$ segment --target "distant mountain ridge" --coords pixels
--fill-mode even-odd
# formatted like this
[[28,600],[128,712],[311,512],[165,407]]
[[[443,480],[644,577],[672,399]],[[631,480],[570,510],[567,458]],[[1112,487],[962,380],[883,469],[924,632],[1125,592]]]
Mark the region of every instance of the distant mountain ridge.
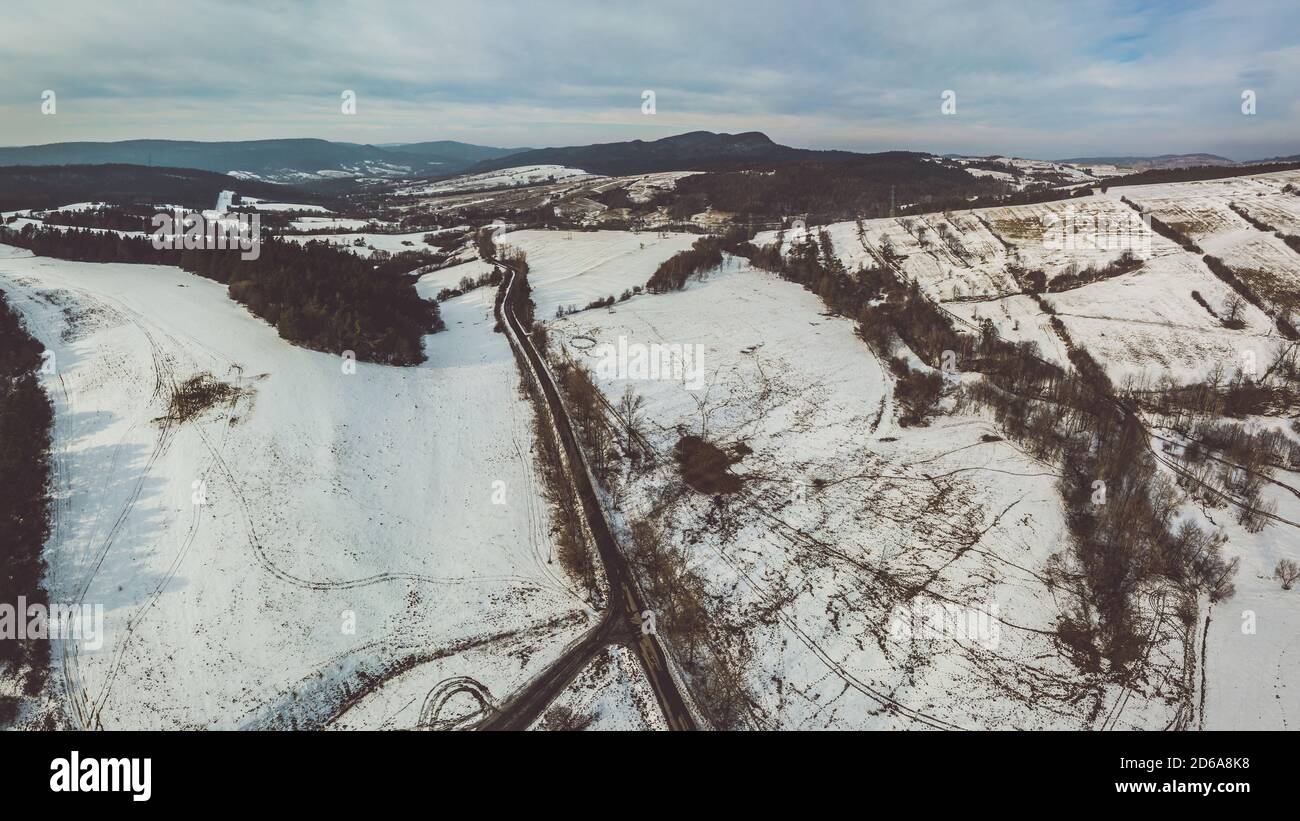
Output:
[[494,171],[510,167],[536,165],[561,165],[603,175],[622,175],[668,171],[729,171],[764,165],[782,165],[813,161],[826,162],[845,161],[863,157],[860,153],[845,151],[823,151],[794,148],[777,144],[760,131],[735,134],[696,131],[651,141],[640,140],[531,150],[479,162],[469,170],[473,173]]
[[1145,169],[1161,169],[1206,166],[1224,166],[1237,165],[1236,161],[1217,155],[1206,153],[1193,153],[1189,154],[1171,154],[1148,156],[1081,157],[1058,160],[1055,161],[1077,165],[1112,165]]
[[[361,180],[427,178],[489,172],[518,166],[561,165],[608,176],[667,171],[727,171],[775,167],[807,162],[831,163],[855,160],[867,155],[853,151],[801,149],[778,144],[762,132],[722,133],[695,131],[653,140],[639,140],[546,148],[499,148],[446,140],[374,145],[306,138],[213,142],[147,139],[106,142],[70,142],[0,148],[0,167],[116,164],[194,169],[230,175],[243,179],[290,184],[326,191]],[[1212,166],[1248,165],[1208,152],[1146,156],[1079,157],[1054,161],[1079,165],[1119,165],[1140,171]],[[1250,163],[1295,161],[1296,157],[1279,157]]]
[[90,164],[82,165],[0,166],[0,211],[51,208],[78,202],[139,203],[179,205],[194,209],[213,207],[221,191],[233,190],[240,194],[275,201],[313,203],[318,198],[292,187],[255,180],[234,179],[221,173],[197,169],[119,164]]
[[529,148],[500,148],[443,140],[408,143],[385,144],[377,147],[388,153],[437,161],[446,165],[459,165],[466,168],[475,163],[534,150]]
[[309,180],[352,177],[414,177],[458,173],[476,163],[522,150],[487,147],[451,141],[397,144],[382,148],[370,145],[313,139],[288,139],[210,142],[144,139],[113,142],[72,142],[20,147],[0,147],[0,166],[123,164],[189,168],[275,182],[305,182]]

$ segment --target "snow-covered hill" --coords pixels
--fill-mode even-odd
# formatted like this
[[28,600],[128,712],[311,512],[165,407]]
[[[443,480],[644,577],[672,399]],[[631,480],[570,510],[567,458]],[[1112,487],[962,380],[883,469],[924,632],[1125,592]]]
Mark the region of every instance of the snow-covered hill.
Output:
[[[422,695],[452,677],[470,676],[495,697],[510,692],[584,630],[590,618],[573,586],[554,562],[550,530],[532,453],[531,408],[518,392],[518,373],[504,337],[493,333],[490,291],[478,291],[442,306],[450,330],[426,339],[427,366],[405,369],[372,365],[293,347],[225,295],[223,286],[168,267],[82,264],[18,255],[0,259],[0,285],[56,359],[58,373],[45,383],[55,403],[56,519],[46,552],[51,600],[103,603],[107,641],[97,651],[63,641],[54,648],[76,726],[113,728],[318,726],[339,716],[378,680],[399,675],[415,701],[366,712],[360,726],[415,727]],[[237,396],[190,421],[168,420],[168,401],[177,383],[207,372],[238,390]]]

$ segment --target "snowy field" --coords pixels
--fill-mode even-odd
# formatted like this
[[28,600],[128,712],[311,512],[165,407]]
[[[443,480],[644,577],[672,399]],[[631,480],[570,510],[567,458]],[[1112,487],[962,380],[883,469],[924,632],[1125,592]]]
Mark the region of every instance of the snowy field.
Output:
[[698,237],[694,234],[615,231],[553,231],[528,230],[499,234],[498,244],[524,249],[528,254],[529,276],[538,319],[552,319],[561,305],[582,308],[592,301],[610,296],[617,298],[625,291],[644,284],[662,262],[679,252],[688,249]]
[[365,227],[369,224],[370,220],[344,218],[322,217],[306,217],[289,222],[292,228],[301,231],[318,231],[326,229],[337,231],[355,231]]
[[394,254],[405,251],[426,250],[431,251],[436,249],[424,242],[424,236],[465,229],[467,225],[429,231],[423,231],[401,234],[365,233],[345,233],[284,235],[284,239],[301,244],[312,242],[324,242],[343,247],[361,257],[370,257],[376,250]]
[[[1300,536],[1295,525],[1276,522],[1257,533],[1247,532],[1227,511],[1206,511],[1189,504],[1184,513],[1206,527],[1222,528],[1229,538],[1224,556],[1241,560],[1235,579],[1235,595],[1210,607],[1206,601],[1196,626],[1198,665],[1204,666],[1204,697],[1199,694],[1195,728],[1210,730],[1294,730],[1300,728],[1300,601],[1297,590],[1283,590],[1272,574],[1278,560],[1286,558],[1300,562]],[[1277,514],[1293,522],[1300,522],[1300,500],[1292,488],[1300,487],[1300,476],[1280,470],[1277,478],[1291,487],[1269,486],[1264,498],[1277,504]]]
[[574,181],[597,178],[583,170],[557,165],[534,165],[516,167],[478,174],[458,176],[443,181],[410,186],[397,189],[394,193],[400,196],[430,196],[508,187],[520,187],[549,182]]
[[701,172],[677,172],[663,172],[643,175],[636,177],[628,177],[616,178],[625,184],[630,199],[636,203],[646,203],[659,193],[676,189],[678,180]]
[[[816,296],[734,259],[680,293],[635,297],[611,311],[586,311],[550,322],[551,337],[576,359],[590,358],[601,343],[703,345],[706,382],[692,390],[680,380],[598,380],[612,402],[630,385],[645,398],[649,439],[660,458],[655,470],[632,475],[612,492],[624,524],[651,516],[674,545],[689,550],[691,566],[706,578],[716,606],[709,619],[745,634],[752,648],[744,673],[757,702],[751,718],[757,726],[774,728],[1079,727],[1164,727],[1175,721],[1177,694],[1156,686],[1122,700],[1119,690],[1085,678],[1062,658],[1047,635],[1059,611],[1043,577],[1048,558],[1065,547],[1066,530],[1051,466],[1038,463],[1005,442],[984,440],[996,428],[971,416],[937,420],[930,428],[902,429],[894,421],[892,379],[843,319],[825,316]],[[670,454],[680,434],[701,433],[727,447],[741,442],[750,450],[732,469],[744,480],[741,492],[710,499],[683,487]],[[1186,637],[1169,629],[1163,602],[1154,599],[1153,624],[1160,637],[1153,667],[1180,672]],[[980,630],[931,632],[907,627],[947,604],[956,605]],[[545,285],[534,285],[535,297],[552,301]]]
[[[75,726],[115,729],[298,726],[416,727],[424,697],[453,679],[468,678],[495,700],[527,680],[586,629],[589,617],[553,558],[547,512],[534,468],[530,406],[519,396],[517,370],[505,338],[492,332],[490,289],[442,305],[449,331],[425,338],[429,362],[413,369],[357,364],[349,375],[341,357],[292,347],[226,296],[221,285],[167,267],[64,262],[12,252],[0,258],[0,283],[35,335],[56,355],[57,375],[46,378],[55,405],[55,520],[46,553],[51,601],[104,604],[106,642],[97,650],[59,642],[53,652]],[[168,400],[174,385],[204,371],[232,385],[239,394],[189,422],[168,418]],[[371,698],[376,681],[398,681],[416,709]]]
[[[447,331],[424,338],[429,361],[416,369],[373,366],[290,346],[211,282],[168,267],[69,263],[0,246],[0,286],[54,356],[56,519],[46,552],[52,601],[103,603],[107,639],[101,649],[56,644],[56,679],[68,693],[71,725],[92,728],[461,728],[474,723],[580,639],[595,621],[556,561],[534,455],[531,415],[506,338],[493,332],[493,287],[478,288],[441,305]],[[739,639],[733,660],[753,700],[747,718],[754,727],[804,729],[1009,728],[1045,729],[1290,728],[1300,723],[1300,598],[1271,579],[1278,558],[1300,559],[1300,478],[1281,468],[1265,493],[1283,519],[1250,534],[1228,513],[1185,503],[1179,513],[1230,536],[1225,555],[1241,560],[1234,597],[1202,609],[1189,629],[1165,590],[1142,590],[1141,618],[1154,642],[1141,674],[1123,686],[1082,672],[1064,657],[1052,633],[1063,606],[1048,578],[1070,538],[1056,481],[1059,470],[1002,440],[993,421],[973,413],[939,414],[927,427],[900,427],[891,373],[815,295],[734,258],[678,293],[641,295],[588,311],[585,305],[644,285],[656,268],[699,236],[664,232],[521,230],[498,234],[497,243],[527,251],[534,302],[556,350],[595,367],[602,344],[685,346],[702,353],[698,382],[595,373],[611,404],[630,388],[645,398],[645,436],[657,457],[648,469],[624,467],[607,500],[624,542],[634,521],[651,520],[706,584],[711,627]],[[989,318],[1004,339],[1034,341],[1044,357],[1068,368],[1067,343],[1084,345],[1116,383],[1231,375],[1249,355],[1267,366],[1283,343],[1271,312],[1296,305],[1300,255],[1229,207],[1300,234],[1300,197],[1282,190],[1299,172],[1195,183],[1126,187],[1075,200],[825,225],[835,254],[850,269],[889,262],[970,331]],[[616,645],[596,656],[533,728],[662,729],[664,723],[635,657]],[[1078,218],[1122,221],[1137,213],[1121,197],[1155,213],[1248,277],[1268,304],[1237,306],[1238,328],[1223,322],[1235,293],[1195,254],[1140,228],[1128,244],[1060,246],[1047,227]],[[698,434],[736,453],[737,492],[705,496],[682,483],[672,450],[683,434]],[[454,180],[441,193],[557,181],[627,186],[635,200],[672,186],[683,174],[606,179],[559,167],[531,167]],[[344,231],[295,241],[327,240],[361,255],[428,249],[426,233],[372,234],[315,206],[257,203],[258,209],[316,211],[293,225]],[[168,417],[172,388],[202,372],[230,383],[237,395],[190,421]],[[1027,271],[1051,278],[1112,265],[1130,247],[1140,264],[1118,275],[1029,294]],[[416,287],[425,299],[493,269],[477,258],[422,276]],[[794,230],[761,234],[756,243],[804,239]],[[1050,162],[1026,171],[1068,171]]]
[[1140,271],[1046,297],[1064,323],[1071,338],[1081,342],[1103,364],[1112,380],[1122,385],[1129,376],[1150,382],[1165,376],[1181,383],[1204,381],[1218,366],[1227,377],[1235,373],[1251,354],[1258,363],[1270,363],[1283,341],[1270,320],[1259,309],[1247,304],[1240,311],[1245,327],[1237,331],[1226,328],[1190,295],[1194,290],[1220,312],[1234,292],[1189,254],[1157,261]]
[[[1300,197],[1282,191],[1283,186],[1300,184],[1300,173],[1288,172],[1203,182],[1127,187],[1077,201],[987,209],[913,218],[876,220],[827,226],[838,256],[850,266],[875,264],[887,239],[897,252],[899,269],[969,328],[991,318],[1004,339],[1035,341],[1045,358],[1067,366],[1066,346],[1034,299],[1023,295],[1010,266],[1043,270],[1049,278],[1070,268],[1104,265],[1119,252],[1095,248],[1051,248],[1044,240],[1044,217],[1073,206],[1081,214],[1123,213],[1122,195],[1190,236],[1208,253],[1218,256],[1248,279],[1270,308],[1294,306],[1300,278],[1300,254],[1242,218],[1229,204],[1283,230],[1294,232]],[[1199,258],[1160,236],[1149,236],[1150,249],[1138,249],[1144,263],[1135,271],[1044,296],[1075,342],[1084,344],[1116,381],[1170,377],[1180,382],[1202,381],[1217,369],[1229,377],[1252,358],[1265,368],[1286,344],[1269,315],[1249,303],[1240,306],[1241,329],[1229,329],[1220,320],[1234,294]],[[1227,511],[1204,511],[1189,502],[1182,514],[1229,536],[1225,557],[1240,559],[1235,595],[1211,607],[1205,600],[1193,634],[1170,639],[1170,670],[1181,648],[1193,648],[1184,663],[1195,672],[1191,682],[1193,709],[1179,717],[1179,725],[1207,729],[1295,727],[1300,715],[1300,683],[1294,658],[1300,641],[1300,598],[1281,588],[1271,571],[1280,558],[1300,559],[1300,541],[1287,521],[1275,521],[1258,533],[1247,532]],[[1264,493],[1285,520],[1300,521],[1300,476],[1278,469],[1279,485],[1269,485]],[[1286,427],[1286,420],[1261,420],[1265,425]],[[1196,291],[1217,316],[1193,297]]]
[[1126,196],[1164,221],[1179,227],[1198,241],[1212,234],[1242,227],[1246,224],[1229,207],[1230,202],[1245,206],[1252,214],[1269,215],[1284,228],[1295,225],[1296,214],[1300,214],[1300,197],[1281,192],[1286,185],[1300,186],[1300,170],[1202,181],[1136,186],[1113,189],[1109,194]]
[[577,729],[608,731],[662,731],[668,728],[654,695],[635,656],[623,645],[612,645],[603,650],[578,676],[530,728],[534,730]]
[[242,200],[245,205],[250,205],[259,211],[276,212],[307,212],[321,214],[331,214],[329,210],[322,206],[310,204],[270,202],[259,200],[255,198],[243,197]]
[[[1054,185],[1065,184],[1082,184],[1095,181],[1099,176],[1108,176],[1120,173],[1114,166],[1086,167],[1075,164],[997,156],[993,157],[957,157],[952,159],[973,176],[993,178],[1010,184],[1020,191],[1030,183],[1044,181]],[[991,161],[1002,166],[1013,168],[1016,172],[975,167],[975,163]]]
[[[1088,239],[1089,224],[1122,226],[1138,213],[1119,199],[1126,196],[1161,219],[1189,229],[1209,253],[1219,255],[1236,268],[1263,272],[1255,278],[1263,295],[1291,293],[1300,281],[1300,256],[1269,234],[1253,229],[1227,206],[1229,202],[1250,203],[1243,196],[1260,194],[1258,201],[1289,203],[1300,198],[1280,191],[1299,175],[1291,172],[1220,181],[1115,188],[1104,194],[1064,201],[825,225],[837,255],[849,269],[880,264],[889,248],[900,271],[952,314],[975,327],[984,318],[992,319],[1004,339],[1035,341],[1045,359],[1065,364],[1066,343],[1050,326],[1048,315],[1025,292],[1024,271],[1040,270],[1047,280],[1066,273],[1105,268],[1128,249],[1143,262],[1135,271],[1042,295],[1059,316],[1070,338],[1093,353],[1114,381],[1172,379],[1179,382],[1201,381],[1217,368],[1230,377],[1251,353],[1258,362],[1270,362],[1284,342],[1271,317],[1250,303],[1240,307],[1241,328],[1228,328],[1221,320],[1234,293],[1199,257],[1143,227]],[[757,243],[802,241],[806,232],[760,233]],[[1195,300],[1194,291],[1215,311],[1214,315]],[[1062,229],[1066,225],[1076,226],[1072,240]]]

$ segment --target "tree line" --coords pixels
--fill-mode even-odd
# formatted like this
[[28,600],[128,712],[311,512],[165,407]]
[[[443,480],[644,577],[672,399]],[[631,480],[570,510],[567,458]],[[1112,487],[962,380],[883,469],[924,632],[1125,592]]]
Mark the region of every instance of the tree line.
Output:
[[[1280,306],[1279,310],[1270,309],[1242,275],[1218,257],[1204,253],[1203,249],[1187,234],[1176,226],[1164,222],[1152,215],[1145,214],[1137,204],[1122,196],[1121,201],[1148,217],[1153,231],[1176,243],[1186,251],[1203,256],[1202,260],[1213,274],[1229,286],[1243,299],[1272,317],[1281,335],[1290,341],[1300,339],[1300,330],[1296,329],[1287,316],[1289,306]],[[1238,206],[1230,203],[1229,207],[1258,228],[1257,222]],[[1300,237],[1296,244],[1300,247]],[[1279,232],[1279,237],[1286,237]]]
[[800,214],[806,221],[819,223],[1001,205],[1020,205],[1092,195],[1091,188],[1057,188],[1044,183],[1031,183],[1023,189],[992,177],[977,177],[961,167],[920,154],[905,152],[886,152],[851,161],[832,163],[801,163],[762,171],[752,170],[691,175],[678,180],[674,190],[660,192],[645,204],[630,206],[633,216],[643,216],[664,207],[671,218],[683,220],[708,208],[735,214],[738,222],[769,222]]
[[[1218,598],[1230,595],[1235,564],[1224,560],[1221,551],[1224,539],[1191,523],[1175,524],[1177,501],[1171,482],[1160,472],[1132,398],[1119,393],[1097,361],[1065,334],[1071,371],[1042,360],[1034,343],[1003,341],[987,318],[974,333],[957,332],[949,315],[922,294],[915,280],[903,281],[891,259],[849,274],[833,257],[828,234],[808,238],[782,255],[777,247],[751,248],[750,263],[773,271],[819,295],[832,312],[858,320],[858,334],[889,361],[899,341],[935,370],[950,356],[960,370],[978,372],[984,377],[958,395],[963,404],[988,409],[1005,433],[1038,457],[1061,465],[1060,488],[1072,537],[1072,562],[1054,577],[1073,603],[1059,618],[1056,632],[1063,649],[1086,669],[1117,678],[1142,658],[1146,640],[1140,614],[1140,594],[1156,579],[1168,580],[1185,593],[1183,616],[1199,590]],[[925,413],[926,385],[906,385],[900,400],[911,414]],[[1097,488],[1106,488],[1103,503],[1097,504]]]
[[1143,185],[1165,183],[1212,180],[1293,170],[1300,168],[1300,162],[1273,162],[1234,166],[1194,166],[1182,168],[1152,169],[1106,179],[1104,185],[1108,187]]
[[722,253],[725,242],[722,238],[714,236],[705,236],[695,240],[690,249],[677,253],[659,265],[646,283],[645,289],[651,293],[662,293],[672,290],[682,290],[691,276],[697,276],[721,265],[723,260]]
[[225,174],[195,169],[121,164],[80,164],[53,166],[0,166],[0,211],[55,208],[68,203],[95,201],[123,204],[170,203],[193,209],[211,208],[222,190],[237,189],[240,194],[275,202],[317,203],[324,201],[319,197],[288,186],[249,180],[236,180]]
[[106,205],[78,210],[57,210],[44,213],[40,220],[47,225],[56,225],[80,228],[91,228],[135,232],[149,232],[153,230],[152,218],[162,210],[152,206],[136,205],[117,206]]
[[414,288],[416,276],[395,273],[381,261],[379,265],[321,240],[301,244],[275,238],[262,238],[257,259],[243,259],[240,249],[156,250],[150,238],[123,236],[110,232],[40,228],[27,224],[20,232],[0,228],[0,239],[40,255],[86,262],[117,262],[171,265],[227,285],[229,296],[277,328],[281,338],[304,347],[335,354],[351,350],[358,360],[394,365],[413,365],[424,361],[422,336],[445,329],[436,302],[422,299]]
[[[0,552],[0,602],[17,608],[20,595],[30,604],[48,605],[48,596],[41,583],[46,569],[41,550],[49,533],[51,468],[49,458],[54,410],[36,374],[43,363],[43,346],[28,334],[17,312],[11,308],[0,290],[0,374],[0,529],[5,547]],[[50,645],[46,639],[0,639],[0,669],[7,677],[20,679],[23,693],[35,697],[44,685],[49,667]],[[0,694],[0,728],[12,724],[17,714],[18,698]],[[16,613],[17,619],[27,619],[26,613]]]

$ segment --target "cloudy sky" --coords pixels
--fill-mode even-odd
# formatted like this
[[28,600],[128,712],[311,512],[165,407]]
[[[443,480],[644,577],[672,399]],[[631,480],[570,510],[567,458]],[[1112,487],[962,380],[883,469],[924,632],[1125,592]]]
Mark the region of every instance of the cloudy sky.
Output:
[[[764,131],[779,142],[804,147],[1010,154],[1033,157],[1211,152],[1241,160],[1300,153],[1300,4],[1292,0],[1211,0],[1207,2],[888,2],[677,0],[385,2],[176,2],[42,0],[0,17],[0,145],[141,138],[224,139],[307,137],[374,143],[451,139],[502,146],[544,146],[658,137],[689,130]],[[358,97],[355,116],[341,113],[344,89]],[[42,92],[55,91],[56,114],[42,114]],[[956,113],[940,113],[944,90],[955,92]],[[655,114],[641,112],[645,89],[656,92]],[[1242,114],[1242,93],[1254,91],[1256,114]]]

